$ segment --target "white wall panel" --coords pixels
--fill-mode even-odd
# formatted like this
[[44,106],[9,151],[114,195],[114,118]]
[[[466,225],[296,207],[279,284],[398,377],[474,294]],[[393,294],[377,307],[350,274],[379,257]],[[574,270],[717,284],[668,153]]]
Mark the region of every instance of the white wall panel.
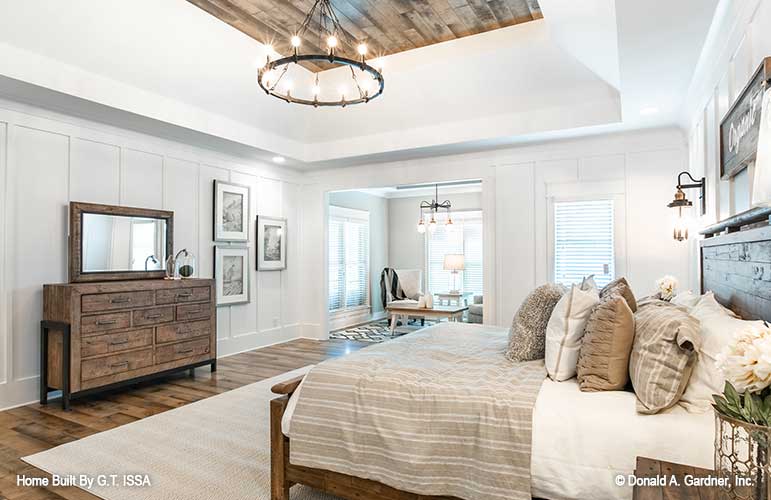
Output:
[[70,200],[75,201],[108,204],[118,204],[120,187],[120,149],[114,145],[76,138],[71,138],[70,171]]
[[[260,298],[258,302],[257,319],[259,332],[279,328],[281,316],[281,271],[262,271],[257,274],[257,281],[260,291]],[[257,202],[257,215],[282,217],[282,183],[276,180],[263,177],[259,179]]]
[[199,226],[198,217],[198,200],[199,196],[198,173],[198,164],[194,162],[170,157],[166,157],[164,165],[164,209],[174,211],[174,253],[186,248],[197,256],[199,252],[198,230]]
[[163,156],[156,154],[130,149],[123,149],[121,160],[121,205],[146,208],[163,209],[163,189],[164,185],[163,164]]
[[250,187],[249,226],[249,240],[248,244],[249,252],[249,277],[250,303],[230,306],[230,317],[231,323],[230,330],[233,337],[258,333],[258,306],[265,298],[261,290],[258,294],[258,276],[256,270],[255,252],[256,230],[255,220],[257,211],[259,188],[259,178],[255,176],[238,172],[232,172],[230,182]]
[[[9,365],[12,359],[8,345],[8,333],[10,329],[10,316],[7,309],[8,301],[6,295],[8,288],[6,284],[10,267],[6,259],[7,255],[5,245],[0,244],[0,388],[7,382]],[[7,135],[8,127],[6,122],[0,122],[0,201],[5,201],[3,196],[6,192],[7,164]],[[6,227],[0,223],[0,242],[6,242]],[[0,221],[5,221],[6,204],[0,202]]]
[[282,192],[282,215],[287,221],[287,232],[286,237],[287,251],[287,268],[281,272],[281,310],[282,324],[294,326],[300,323],[302,309],[297,291],[302,285],[299,267],[301,255],[300,251],[301,231],[301,219],[299,207],[300,199],[299,186],[294,184],[284,184]]
[[64,135],[18,126],[13,132],[15,141],[9,183],[9,243],[15,264],[12,271],[12,337],[13,356],[12,377],[13,381],[36,376],[38,372],[39,321],[42,311],[42,284],[66,281],[68,182],[69,138]]

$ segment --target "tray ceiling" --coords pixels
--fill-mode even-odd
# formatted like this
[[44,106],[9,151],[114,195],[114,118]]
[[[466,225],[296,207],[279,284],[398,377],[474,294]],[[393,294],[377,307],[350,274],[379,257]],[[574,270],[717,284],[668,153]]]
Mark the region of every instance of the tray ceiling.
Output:
[[[331,0],[337,10],[343,27],[354,41],[365,41],[369,46],[372,57],[387,55],[543,18],[538,0]],[[313,0],[187,0],[195,5],[264,44],[271,44],[279,54],[291,54],[289,40],[298,28],[313,4]],[[323,53],[327,50],[320,47],[317,31],[304,41],[304,49]],[[327,67],[307,63],[306,67],[313,71],[322,71]],[[344,47],[344,53],[355,54],[355,47]]]

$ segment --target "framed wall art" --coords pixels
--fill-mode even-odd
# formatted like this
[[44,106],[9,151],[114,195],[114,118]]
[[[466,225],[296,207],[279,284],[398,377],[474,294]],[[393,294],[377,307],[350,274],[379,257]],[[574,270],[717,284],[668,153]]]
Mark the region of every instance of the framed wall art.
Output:
[[216,245],[214,249],[214,274],[217,299],[217,305],[221,306],[245,303],[250,301],[249,288],[249,247]]
[[213,230],[214,240],[221,242],[248,242],[249,226],[250,188],[247,186],[214,180],[214,210],[213,217],[214,225]]
[[286,226],[287,224],[286,219],[263,216],[257,216],[257,271],[264,271],[281,270],[286,268],[287,236]]

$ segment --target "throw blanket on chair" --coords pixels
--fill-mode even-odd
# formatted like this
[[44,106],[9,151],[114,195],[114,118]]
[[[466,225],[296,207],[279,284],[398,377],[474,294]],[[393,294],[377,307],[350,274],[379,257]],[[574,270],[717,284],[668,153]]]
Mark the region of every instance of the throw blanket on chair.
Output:
[[452,496],[469,500],[506,499],[530,500],[532,413],[545,373],[543,360],[515,364],[505,359],[508,329],[455,323],[441,323],[436,326],[317,365],[306,376],[299,392],[295,394],[297,405],[290,421],[290,460],[292,464],[322,469],[377,481],[398,489],[425,495]]
[[381,301],[384,308],[393,300],[405,300],[407,297],[400,284],[398,276],[394,269],[387,267],[381,272],[380,286],[381,288]]

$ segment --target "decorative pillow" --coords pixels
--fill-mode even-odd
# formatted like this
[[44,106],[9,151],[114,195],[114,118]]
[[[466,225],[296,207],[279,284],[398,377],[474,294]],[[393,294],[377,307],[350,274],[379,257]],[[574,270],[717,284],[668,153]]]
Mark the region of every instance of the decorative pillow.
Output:
[[695,295],[692,291],[688,290],[689,291],[682,292],[673,297],[670,302],[673,304],[685,307],[689,309],[694,307],[698,304],[702,297],[701,295]]
[[602,299],[615,294],[620,294],[626,301],[633,314],[637,309],[637,303],[634,295],[627,281],[624,277],[620,277],[607,284],[600,292],[600,298]]
[[685,309],[664,301],[652,300],[639,303],[638,310],[635,314],[635,336],[629,366],[630,378],[637,396],[637,412],[644,414],[654,414],[672,406],[679,401],[689,381],[698,350],[700,346],[699,321],[688,314]]
[[549,283],[538,287],[526,297],[514,317],[509,337],[509,345],[506,354],[506,358],[514,362],[530,361],[544,358],[546,327],[555,305],[565,293],[566,289],[562,285]]
[[679,404],[691,413],[699,413],[710,410],[712,406],[712,395],[723,393],[725,377],[717,365],[717,356],[727,345],[731,343],[736,335],[750,327],[763,325],[763,321],[748,321],[735,318],[721,312],[720,316],[711,316],[708,321],[701,321],[701,347],[694,365],[692,375]]
[[587,392],[623,390],[629,379],[629,360],[634,340],[634,316],[626,299],[619,294],[604,297],[593,310],[587,322],[577,361],[577,376],[580,389]]
[[565,381],[576,375],[576,364],[586,323],[592,310],[599,302],[599,295],[597,289],[582,290],[578,285],[573,285],[570,291],[563,296],[554,308],[546,329],[546,339],[545,362],[548,375],[555,381]]

